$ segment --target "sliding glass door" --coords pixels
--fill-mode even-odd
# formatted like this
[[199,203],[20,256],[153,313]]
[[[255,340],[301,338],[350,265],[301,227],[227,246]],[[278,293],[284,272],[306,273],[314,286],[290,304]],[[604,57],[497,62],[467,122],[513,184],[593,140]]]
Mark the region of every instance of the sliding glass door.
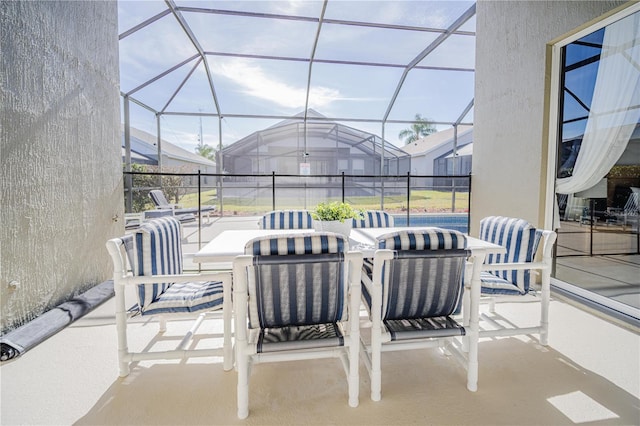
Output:
[[555,198],[554,227],[558,232],[554,274],[554,286],[631,317],[640,318],[640,234],[639,230],[640,208],[640,11],[635,7],[621,15],[581,33],[578,38],[566,41],[556,51],[558,102],[557,114],[552,120],[556,133]]

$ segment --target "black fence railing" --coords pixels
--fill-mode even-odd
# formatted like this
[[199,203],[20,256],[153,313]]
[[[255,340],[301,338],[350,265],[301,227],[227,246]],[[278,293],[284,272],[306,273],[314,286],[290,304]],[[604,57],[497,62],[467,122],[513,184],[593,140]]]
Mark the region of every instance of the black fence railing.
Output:
[[[148,194],[151,189],[162,189],[170,203],[182,204],[185,208],[212,204],[217,206],[217,214],[222,216],[243,215],[260,215],[270,210],[283,209],[311,209],[320,202],[337,201],[347,202],[359,209],[381,209],[393,214],[398,225],[427,225],[442,226],[453,220],[461,227],[469,228],[471,175],[449,176],[408,174],[404,175],[351,175],[344,173],[333,175],[301,175],[272,173],[268,174],[232,174],[145,172],[125,172],[125,206],[127,212],[139,212],[156,208]],[[439,215],[442,219],[436,220]]]

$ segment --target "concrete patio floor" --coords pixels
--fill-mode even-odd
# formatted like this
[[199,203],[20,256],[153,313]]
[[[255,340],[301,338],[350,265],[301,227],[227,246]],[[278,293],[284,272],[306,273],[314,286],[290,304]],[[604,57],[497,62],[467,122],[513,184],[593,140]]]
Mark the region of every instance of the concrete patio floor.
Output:
[[[383,425],[395,424],[544,425],[596,424],[640,425],[640,336],[637,330],[601,318],[552,294],[549,347],[543,347],[529,336],[481,340],[480,346],[479,390],[473,394],[466,389],[466,373],[456,361],[435,349],[383,354],[382,401],[374,402],[369,399],[369,380],[363,364],[360,369],[360,404],[357,409],[348,407],[346,379],[338,360],[320,360],[255,365],[250,382],[250,415],[243,421],[236,418],[236,373],[223,371],[220,358],[205,358],[185,361],[146,361],[133,366],[131,374],[125,378],[118,378],[116,355],[116,335],[113,298],[107,301],[92,312],[18,358],[0,366],[0,425],[229,425],[233,424],[264,425],[342,424]],[[162,338],[156,337],[157,325],[140,319],[132,327],[130,337],[133,346],[146,347],[150,341],[158,345],[189,328],[189,321],[172,322]],[[540,309],[534,297],[526,303],[505,303],[498,306],[499,312],[508,320],[521,325],[535,321]],[[212,319],[205,322],[201,330],[211,336],[221,331],[220,321]],[[253,219],[244,221],[247,227],[255,226]]]

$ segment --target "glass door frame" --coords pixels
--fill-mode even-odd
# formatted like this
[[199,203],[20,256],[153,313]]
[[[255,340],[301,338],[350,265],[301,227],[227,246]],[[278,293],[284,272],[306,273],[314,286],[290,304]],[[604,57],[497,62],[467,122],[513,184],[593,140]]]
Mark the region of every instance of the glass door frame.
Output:
[[[624,5],[597,19],[597,22],[588,23],[569,34],[547,43],[547,54],[550,59],[549,82],[547,95],[548,99],[548,156],[546,186],[545,190],[546,198],[544,217],[545,229],[553,229],[556,204],[555,190],[557,167],[557,148],[560,123],[559,121],[561,104],[560,99],[560,87],[562,83],[563,48],[568,45],[623,18],[640,11],[640,2]],[[581,288],[577,286],[552,277],[551,282],[553,288],[561,293],[578,299],[583,303],[599,310],[603,310],[614,316],[640,325],[640,310],[612,299]]]

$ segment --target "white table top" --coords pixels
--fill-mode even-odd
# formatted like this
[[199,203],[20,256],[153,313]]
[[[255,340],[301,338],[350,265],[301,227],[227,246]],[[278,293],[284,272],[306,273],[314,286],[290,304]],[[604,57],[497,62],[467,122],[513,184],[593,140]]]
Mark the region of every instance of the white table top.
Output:
[[[416,230],[421,228],[419,227],[394,227],[390,228],[362,228],[352,229],[350,236],[351,243],[360,243],[362,248],[369,245],[373,246],[378,236],[388,233],[403,230]],[[506,248],[502,246],[473,237],[467,236],[467,248],[471,250],[483,250],[488,254],[500,254],[506,252]],[[352,247],[352,249],[360,249],[356,247]],[[367,257],[364,249],[363,252]]]
[[[252,230],[229,230],[223,231],[193,256],[193,263],[221,263],[232,262],[236,256],[244,254],[244,248],[247,242],[256,237],[271,235],[287,235],[314,232],[314,229],[293,229],[273,230],[256,229]],[[408,229],[415,230],[420,227],[394,227],[392,228],[364,228],[352,229],[350,236],[350,249],[361,251],[365,257],[372,257],[375,250],[375,242],[377,237],[385,233]],[[472,250],[484,250],[487,254],[492,253],[498,254],[506,252],[504,247],[472,237],[467,237],[467,247]]]

